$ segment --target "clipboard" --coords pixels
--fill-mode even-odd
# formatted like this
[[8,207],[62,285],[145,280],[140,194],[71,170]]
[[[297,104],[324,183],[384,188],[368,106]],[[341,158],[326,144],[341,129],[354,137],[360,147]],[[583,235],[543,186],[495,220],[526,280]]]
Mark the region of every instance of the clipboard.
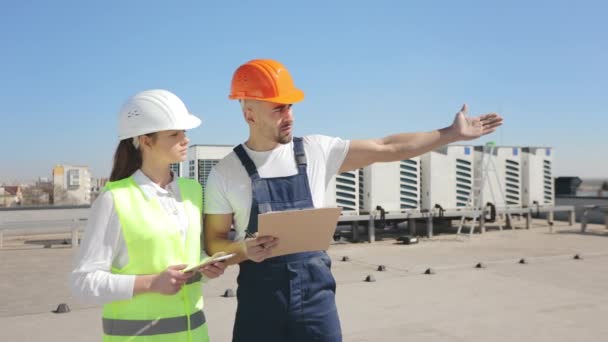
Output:
[[292,210],[266,213],[258,215],[258,236],[270,235],[279,238],[278,245],[272,249],[272,256],[277,256],[302,252],[327,250],[333,237],[342,208],[310,208],[312,209]]

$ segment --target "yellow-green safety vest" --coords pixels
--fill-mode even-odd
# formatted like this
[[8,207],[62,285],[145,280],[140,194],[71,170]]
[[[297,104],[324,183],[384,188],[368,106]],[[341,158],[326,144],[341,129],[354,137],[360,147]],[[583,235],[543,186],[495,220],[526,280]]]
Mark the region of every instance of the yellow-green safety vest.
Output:
[[[129,257],[129,263],[120,269],[112,267],[112,274],[139,275],[159,274],[172,265],[183,264],[193,265],[201,261],[200,237],[201,233],[202,191],[201,185],[193,179],[178,178],[177,182],[188,219],[188,229],[185,244],[175,222],[162,208],[157,198],[147,198],[131,176],[124,179],[107,183],[105,188],[112,193],[115,207],[121,226]],[[103,322],[104,342],[130,341],[160,342],[169,341],[185,341],[200,342],[209,340],[205,316],[203,312],[203,299],[200,273],[196,275],[174,295],[164,295],[156,293],[146,293],[135,296],[128,300],[116,301],[103,306]]]

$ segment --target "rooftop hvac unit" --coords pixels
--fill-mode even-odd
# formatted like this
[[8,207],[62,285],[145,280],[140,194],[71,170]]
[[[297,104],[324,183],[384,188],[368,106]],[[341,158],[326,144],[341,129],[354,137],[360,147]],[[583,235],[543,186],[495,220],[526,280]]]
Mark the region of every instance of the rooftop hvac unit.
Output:
[[184,177],[197,180],[201,185],[205,189],[209,175],[213,167],[222,159],[232,151],[233,147],[229,145],[193,145],[188,148],[188,160],[180,163],[171,165],[172,169],[178,169],[183,178]]
[[433,209],[436,205],[440,205],[444,209],[455,209],[473,205],[466,202],[472,196],[474,175],[474,165],[473,146],[463,145],[448,145],[425,154],[420,157],[421,163],[421,209]]
[[554,205],[554,186],[552,169],[553,165],[552,148],[548,147],[524,147],[522,151],[523,174],[522,181],[523,188],[522,193],[523,206],[528,207],[536,205],[545,205],[549,206]]
[[368,213],[376,209],[377,206],[381,206],[386,212],[398,212],[406,210],[419,208],[420,198],[420,158],[417,157],[407,160],[385,163],[376,163],[359,170],[359,206],[360,212]]
[[359,174],[358,169],[354,171],[350,171],[338,174],[332,178],[327,188],[325,196],[325,202],[327,206],[333,206],[342,207],[342,215],[359,215]]
[[480,185],[484,172],[483,168],[485,167],[485,183],[483,186],[483,194],[479,199],[483,201],[482,205],[489,202],[493,203],[496,207],[513,207],[522,205],[522,158],[521,147],[495,146],[485,146],[485,153],[484,146],[475,146],[475,176]]
[[183,170],[183,162],[179,162],[175,163],[171,163],[169,166],[170,169],[174,176],[181,177],[185,176],[184,175]]

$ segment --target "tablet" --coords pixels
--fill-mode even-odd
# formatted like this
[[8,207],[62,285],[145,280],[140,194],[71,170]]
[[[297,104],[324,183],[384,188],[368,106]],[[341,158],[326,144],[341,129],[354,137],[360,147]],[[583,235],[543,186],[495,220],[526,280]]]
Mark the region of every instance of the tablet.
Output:
[[227,260],[236,255],[235,253],[227,254],[223,252],[219,252],[210,257],[206,258],[198,264],[193,266],[188,267],[182,271],[184,272],[188,272],[193,271],[203,266],[217,262],[222,262]]

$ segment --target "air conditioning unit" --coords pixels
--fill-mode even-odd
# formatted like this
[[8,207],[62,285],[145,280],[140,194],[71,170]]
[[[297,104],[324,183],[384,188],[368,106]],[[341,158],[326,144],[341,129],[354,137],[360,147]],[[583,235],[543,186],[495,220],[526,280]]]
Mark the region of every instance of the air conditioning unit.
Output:
[[433,209],[436,205],[440,205],[444,209],[454,209],[472,206],[472,203],[467,203],[467,199],[472,198],[474,175],[474,147],[467,145],[448,145],[424,154],[420,157],[421,163],[421,209]]
[[[479,182],[484,175],[482,168],[486,167],[485,178],[485,183],[483,186],[483,194],[479,199],[483,200],[482,205],[489,202],[498,207],[520,207],[522,204],[522,147],[501,146],[485,147],[484,153],[484,146],[475,146],[475,176]],[[482,157],[484,165],[482,167]]]
[[528,207],[534,206],[537,204],[541,206],[551,206],[555,204],[553,173],[553,149],[550,147],[526,147],[522,149],[523,174],[522,181],[523,188],[522,193],[522,202],[523,206]]
[[333,206],[342,207],[342,215],[359,215],[359,170],[355,170],[338,174],[331,179],[328,185],[325,196],[325,202],[326,206]]
[[369,213],[376,209],[377,206],[381,206],[385,211],[392,213],[400,212],[409,209],[415,209],[419,208],[420,198],[420,158],[416,157],[411,159],[386,163],[376,163],[359,170],[359,208],[361,213]]

